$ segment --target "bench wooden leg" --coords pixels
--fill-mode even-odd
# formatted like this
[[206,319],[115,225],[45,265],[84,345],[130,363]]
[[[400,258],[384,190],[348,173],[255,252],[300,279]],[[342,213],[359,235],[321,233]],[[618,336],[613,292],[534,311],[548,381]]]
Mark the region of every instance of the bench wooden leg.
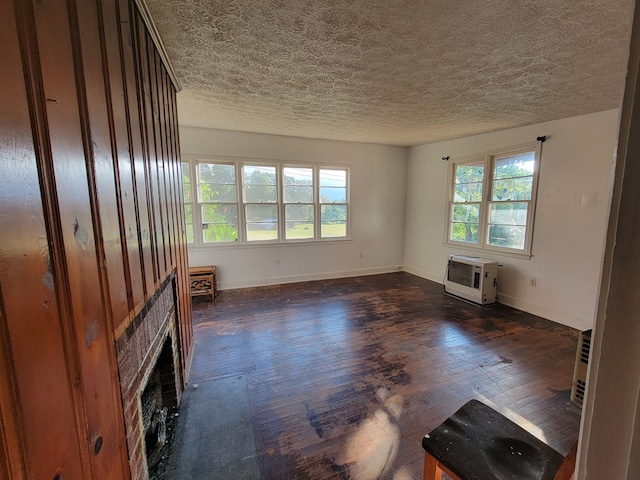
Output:
[[429,453],[425,453],[424,470],[424,480],[442,480],[442,471],[437,462]]
[[441,464],[433,457],[429,453],[425,453],[424,470],[424,480],[442,480],[443,473],[445,473],[450,477],[455,480],[460,480],[460,478],[448,469],[448,468]]

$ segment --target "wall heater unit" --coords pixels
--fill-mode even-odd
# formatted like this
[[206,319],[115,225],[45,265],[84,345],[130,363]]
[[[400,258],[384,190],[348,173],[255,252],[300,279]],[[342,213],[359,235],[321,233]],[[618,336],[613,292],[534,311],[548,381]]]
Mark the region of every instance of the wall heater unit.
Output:
[[589,360],[591,341],[591,336],[592,330],[587,330],[580,333],[578,342],[571,393],[571,401],[582,408],[584,400],[586,385],[587,369]]
[[477,304],[483,305],[497,302],[497,275],[498,265],[496,261],[460,255],[451,255],[449,259],[446,272],[444,285],[446,293],[453,295]]

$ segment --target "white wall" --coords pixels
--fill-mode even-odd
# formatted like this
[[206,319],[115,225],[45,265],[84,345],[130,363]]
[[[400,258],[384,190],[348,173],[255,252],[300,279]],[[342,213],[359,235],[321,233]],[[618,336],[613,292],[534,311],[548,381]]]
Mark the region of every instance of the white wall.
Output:
[[[460,253],[494,259],[500,262],[498,292],[500,302],[582,330],[591,328],[594,322],[609,204],[613,159],[617,143],[618,109],[525,127],[411,148],[409,154],[406,221],[405,270],[435,281],[442,281],[448,255]],[[441,160],[443,156],[459,157],[532,142],[540,135],[547,135],[542,153],[532,255],[530,260],[449,247],[443,244],[446,210],[447,162]],[[528,279],[533,276],[537,278],[537,287],[530,287]],[[596,200],[594,204],[583,205],[584,197]]]
[[405,199],[408,149],[404,148],[369,144],[331,141],[187,127],[180,127],[182,156],[222,156],[348,166],[350,170],[351,227],[350,240],[329,243],[321,242],[310,244],[277,244],[254,246],[226,246],[195,248],[188,249],[190,266],[216,265],[219,289],[224,289],[397,271],[402,268],[404,251],[405,211]]

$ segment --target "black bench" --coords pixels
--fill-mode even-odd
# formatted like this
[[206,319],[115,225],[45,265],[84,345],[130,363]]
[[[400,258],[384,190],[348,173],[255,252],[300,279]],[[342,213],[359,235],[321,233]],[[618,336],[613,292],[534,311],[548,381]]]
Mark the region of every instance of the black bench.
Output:
[[425,453],[424,480],[440,480],[443,472],[455,479],[464,480],[553,480],[568,479],[572,476],[575,459],[575,447],[567,458],[498,412],[478,400],[471,400],[439,426],[423,438],[422,443]]

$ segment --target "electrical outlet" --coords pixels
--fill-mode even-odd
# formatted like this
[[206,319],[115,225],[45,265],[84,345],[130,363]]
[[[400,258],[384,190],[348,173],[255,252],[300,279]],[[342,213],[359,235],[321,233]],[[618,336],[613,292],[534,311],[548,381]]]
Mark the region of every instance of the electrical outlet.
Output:
[[537,278],[535,277],[530,277],[529,280],[529,286],[532,287],[536,287],[537,285]]

